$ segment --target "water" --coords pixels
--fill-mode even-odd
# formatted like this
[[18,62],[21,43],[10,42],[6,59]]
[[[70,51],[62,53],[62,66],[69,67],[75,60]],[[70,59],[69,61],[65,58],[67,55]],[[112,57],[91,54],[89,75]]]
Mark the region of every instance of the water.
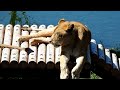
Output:
[[[92,34],[92,38],[93,38],[98,42],[96,43],[100,43],[102,42],[106,48],[119,47],[120,47],[120,30],[119,32],[120,26],[120,11],[27,11],[27,15],[30,16],[30,20],[32,23],[30,24],[36,24],[38,25],[43,24],[48,25],[50,24],[57,25],[57,24],[59,20],[59,19],[63,18],[67,20],[78,21],[82,22],[83,24],[87,25],[87,27],[91,30]],[[4,24],[8,24],[10,19],[8,12],[10,11],[0,11],[0,23]]]

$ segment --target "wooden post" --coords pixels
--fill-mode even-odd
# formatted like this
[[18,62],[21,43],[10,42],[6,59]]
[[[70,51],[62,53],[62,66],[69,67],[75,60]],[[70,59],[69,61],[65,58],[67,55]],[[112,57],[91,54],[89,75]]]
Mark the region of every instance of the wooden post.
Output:
[[[47,69],[53,69],[55,65],[53,64],[55,64],[54,59],[55,49],[53,44],[49,43],[48,45],[47,43],[47,52],[46,56],[47,54],[46,59]],[[52,28],[52,26],[48,26],[47,29],[50,30],[48,29]]]
[[46,59],[47,69],[53,69],[54,67],[54,45],[50,44],[47,44],[47,51],[46,56],[47,54]]
[[40,69],[45,69],[46,67],[46,63],[44,62],[46,62],[45,58],[46,60],[45,54],[46,56],[46,45],[43,43],[39,45],[38,48],[38,53],[37,64],[38,64]]
[[112,61],[110,53],[110,50],[107,48],[105,48],[105,55],[106,63],[105,70],[110,71],[111,71],[112,67]]
[[118,79],[120,79],[120,58],[118,58],[118,60],[119,66],[118,64],[119,68],[119,74]]
[[[28,60],[29,66],[31,68],[35,68],[37,63],[36,64],[37,58],[36,54],[37,56],[37,46],[32,46],[30,45],[31,41],[31,38],[29,41],[29,47],[32,51],[33,49],[33,52],[30,52]],[[31,28],[33,29],[37,29],[37,25],[32,25]],[[36,31],[32,31],[31,30],[30,35],[32,35],[36,33],[38,32]]]
[[[19,54],[19,50],[17,49],[13,49],[11,50],[10,63],[10,67],[13,68],[17,68],[18,64]],[[14,27],[13,34],[12,45],[14,46],[18,46],[19,48],[19,43],[18,39],[19,39],[21,29],[20,31],[20,25],[15,25]]]
[[[12,34],[13,26],[10,24],[8,24],[5,29],[4,42],[3,43],[7,45],[11,45],[12,39]],[[1,61],[3,65],[1,65],[5,68],[7,68],[9,63],[10,57],[10,49],[8,48],[3,48],[2,54],[2,58]],[[3,64],[4,63],[6,64]]]
[[97,63],[98,62],[98,58],[97,45],[96,41],[93,39],[91,39],[90,49],[91,53],[91,57],[92,61],[91,64]]
[[113,65],[112,63],[113,69],[110,71],[112,72],[112,76],[119,77],[120,76],[119,72],[118,61],[117,55],[114,53],[110,54],[112,55],[112,59]]
[[[27,51],[23,50],[20,50],[19,63],[20,68],[26,68],[28,64],[28,58]],[[21,47],[24,48],[28,48],[28,42],[26,41],[22,42],[21,43]],[[22,36],[30,35],[29,34],[29,32],[27,31],[23,31],[22,29]],[[23,25],[23,27],[30,27],[27,25]]]
[[[4,36],[4,25],[2,24],[0,24],[0,44],[4,43],[3,42],[4,37],[3,39]],[[0,62],[1,64],[1,60],[2,48],[0,48]]]
[[[43,69],[43,71],[46,67],[46,46],[43,42],[42,44],[38,45],[38,55],[37,60],[38,68]],[[45,25],[41,25],[40,24],[39,29],[46,29],[46,26]]]
[[104,48],[102,44],[98,44],[98,59],[99,57],[98,66],[99,64],[101,68],[104,68],[106,64],[105,61]]
[[[17,68],[17,66],[19,58],[19,50],[17,49],[12,49],[11,52],[10,63],[12,68]],[[18,40],[21,32],[20,27],[22,26],[18,25],[15,25],[14,27],[13,36],[12,45],[14,46],[18,46],[19,48],[19,44],[20,44]]]
[[39,26],[39,29],[46,29],[46,25],[43,24]]
[[120,71],[120,58],[118,58],[119,66],[119,73]]
[[60,60],[61,50],[61,46],[57,47],[55,49],[55,68],[59,70],[60,68]]

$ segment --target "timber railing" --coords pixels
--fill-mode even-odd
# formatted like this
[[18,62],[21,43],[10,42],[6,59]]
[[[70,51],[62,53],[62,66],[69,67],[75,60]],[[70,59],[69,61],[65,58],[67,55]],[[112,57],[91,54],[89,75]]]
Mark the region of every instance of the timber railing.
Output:
[[[18,41],[20,35],[27,35],[36,33],[39,31],[25,31],[21,30],[21,27],[30,27],[27,25],[20,26],[22,25],[17,24],[14,26],[13,26],[10,24],[6,25],[0,24],[0,44],[12,45],[15,46],[26,47],[31,48],[26,51],[27,50],[22,50],[6,48],[0,48],[0,77],[3,78],[8,78],[15,77],[20,78],[41,79],[59,79],[60,70],[59,65],[59,58],[61,50],[61,47],[56,48],[51,44],[50,43],[48,44],[43,43],[36,46],[32,46],[29,44],[31,41],[32,40],[21,42]],[[120,79],[120,60],[115,53],[111,53],[110,50],[111,49],[106,48],[101,44],[97,43],[95,39],[91,39],[91,43],[89,46],[87,56],[87,60],[81,73],[81,77],[86,78],[90,78],[90,72],[92,71],[104,79]],[[54,25],[49,25],[47,26],[43,24],[38,26],[34,24],[30,26],[33,29],[37,29],[37,28],[41,29],[50,28],[54,27]],[[75,63],[69,62],[69,69],[71,70]],[[72,58],[70,59],[76,59],[74,58],[70,57]]]

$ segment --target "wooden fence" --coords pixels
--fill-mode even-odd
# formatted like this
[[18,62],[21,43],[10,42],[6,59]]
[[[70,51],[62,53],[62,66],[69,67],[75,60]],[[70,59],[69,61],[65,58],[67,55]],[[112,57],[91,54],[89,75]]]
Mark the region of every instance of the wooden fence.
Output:
[[[24,25],[22,26],[17,24],[14,26],[13,26],[10,24],[6,25],[0,24],[0,44],[4,44],[16,46],[25,47],[30,48],[30,51],[28,48],[28,51],[24,50],[13,49],[5,48],[0,48],[0,74],[1,78],[15,77],[30,78],[51,79],[49,78],[59,79],[59,63],[59,58],[61,50],[61,47],[56,48],[51,44],[47,44],[43,43],[38,45],[39,46],[31,46],[29,43],[31,42],[31,38],[29,41],[19,42],[18,39],[20,35],[31,35],[38,32],[39,31],[32,30],[34,31],[23,31],[22,32],[21,27],[28,27],[30,26],[28,25]],[[99,75],[100,76],[105,79],[120,79],[120,60],[115,53],[110,53],[110,49],[106,48],[101,44],[97,43],[95,39],[91,39],[91,43],[89,46],[87,56],[87,61],[85,64],[81,74],[81,77],[90,78],[90,71],[92,71]],[[54,27],[54,25],[49,25],[47,26],[43,24],[39,26],[35,25],[31,25],[30,27],[33,29],[37,29],[37,28],[41,29],[50,28]],[[71,69],[74,65],[73,63],[69,62],[69,68]],[[73,58],[71,57],[71,59],[75,59]]]

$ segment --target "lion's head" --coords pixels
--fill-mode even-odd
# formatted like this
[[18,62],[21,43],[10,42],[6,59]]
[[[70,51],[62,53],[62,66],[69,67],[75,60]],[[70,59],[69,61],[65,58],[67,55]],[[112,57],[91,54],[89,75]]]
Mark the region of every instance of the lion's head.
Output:
[[58,23],[58,25],[55,29],[53,34],[51,38],[51,42],[54,46],[58,47],[56,46],[64,46],[69,45],[73,38],[73,34],[75,34],[73,32],[74,28],[74,24],[72,24],[68,21],[66,21],[63,19],[61,19]]

